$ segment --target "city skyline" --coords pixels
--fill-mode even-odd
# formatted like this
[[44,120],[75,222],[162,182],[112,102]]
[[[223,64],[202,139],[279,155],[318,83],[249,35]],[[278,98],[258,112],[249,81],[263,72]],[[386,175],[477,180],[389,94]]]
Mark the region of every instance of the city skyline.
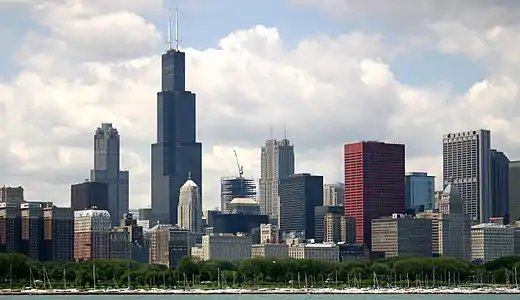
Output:
[[[236,172],[233,149],[237,150],[246,176],[260,178],[260,146],[269,138],[272,125],[275,138],[282,138],[284,124],[288,123],[288,135],[295,148],[295,172],[310,172],[324,176],[326,184],[342,181],[342,144],[364,140],[376,140],[407,145],[406,172],[427,172],[436,178],[437,190],[442,187],[442,134],[484,128],[493,132],[492,145],[514,160],[520,157],[520,142],[514,137],[515,113],[520,110],[516,86],[519,78],[516,55],[507,43],[516,41],[515,32],[520,23],[513,18],[520,8],[516,3],[509,7],[486,4],[472,5],[463,17],[451,14],[459,5],[427,1],[427,6],[403,5],[408,10],[392,9],[384,4],[372,12],[367,5],[346,1],[329,15],[332,0],[320,7],[315,1],[307,0],[308,8],[285,2],[272,17],[256,3],[238,5],[237,1],[226,1],[217,11],[226,10],[224,25],[214,21],[216,6],[201,7],[179,3],[181,22],[181,50],[186,51],[187,88],[197,94],[197,137],[204,145],[203,203],[207,209],[220,204],[220,176],[233,176]],[[65,3],[43,0],[52,4],[38,7],[25,4],[0,4],[0,36],[8,45],[0,59],[0,100],[5,117],[0,127],[3,139],[4,171],[0,178],[4,185],[24,186],[29,200],[48,200],[64,206],[68,203],[70,184],[82,181],[92,162],[91,129],[103,122],[112,122],[122,135],[122,169],[130,170],[130,207],[150,206],[150,143],[154,143],[156,115],[155,97],[160,85],[160,55],[165,51],[167,8],[156,1],[129,1],[112,5],[86,2],[78,12]],[[258,14],[245,20],[237,11],[251,12],[256,9]],[[493,12],[485,19],[478,17],[482,11]],[[368,26],[359,16],[374,22]]]

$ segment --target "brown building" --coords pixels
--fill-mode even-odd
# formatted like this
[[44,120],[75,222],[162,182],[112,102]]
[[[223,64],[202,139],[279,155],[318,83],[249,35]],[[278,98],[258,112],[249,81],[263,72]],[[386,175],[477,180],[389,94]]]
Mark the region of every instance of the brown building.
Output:
[[86,182],[71,185],[71,206],[74,211],[85,210],[95,206],[98,210],[108,210],[108,183],[86,181]]
[[394,214],[390,217],[384,217],[373,219],[371,228],[372,234],[372,251],[384,253],[386,258],[404,255],[422,257],[432,257],[432,220],[421,218],[416,218],[401,214]]
[[74,211],[70,208],[61,208],[53,205],[49,205],[43,209],[44,237],[44,243],[46,255],[47,255],[46,260],[53,261],[69,261],[74,259]]
[[77,261],[97,259],[110,259],[110,240],[111,218],[108,210],[90,209],[88,210],[74,211],[74,259]]
[[21,252],[22,248],[21,237],[21,226],[20,205],[15,203],[8,202],[0,203],[0,252],[5,253],[14,253]]
[[43,210],[42,203],[36,202],[26,202],[20,205],[21,225],[21,231],[22,251],[29,259],[42,261],[45,260],[46,256],[44,244],[44,233]]

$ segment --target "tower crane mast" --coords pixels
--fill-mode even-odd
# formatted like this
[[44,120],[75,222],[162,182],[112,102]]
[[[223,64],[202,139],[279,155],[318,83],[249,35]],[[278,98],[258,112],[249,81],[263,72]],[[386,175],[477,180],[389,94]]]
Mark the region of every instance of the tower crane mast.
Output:
[[240,165],[238,157],[236,150],[232,150],[234,151],[234,155],[236,160],[237,167],[240,179],[242,176],[243,178],[243,166]]

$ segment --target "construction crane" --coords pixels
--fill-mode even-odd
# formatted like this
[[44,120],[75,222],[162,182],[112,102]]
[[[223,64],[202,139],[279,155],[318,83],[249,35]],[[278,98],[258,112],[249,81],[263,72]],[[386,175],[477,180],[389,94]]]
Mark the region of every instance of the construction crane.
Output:
[[243,166],[240,165],[239,162],[238,156],[236,150],[232,150],[234,151],[234,155],[236,160],[237,167],[240,179],[243,175]]

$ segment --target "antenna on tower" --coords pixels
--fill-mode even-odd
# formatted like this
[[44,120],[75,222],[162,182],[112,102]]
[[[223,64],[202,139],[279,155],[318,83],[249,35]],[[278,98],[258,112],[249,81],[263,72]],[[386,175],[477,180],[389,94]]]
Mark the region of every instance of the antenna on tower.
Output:
[[287,123],[285,123],[284,134],[284,140],[287,140]]
[[176,12],[175,29],[175,50],[178,51],[179,51],[179,12],[178,8],[176,8]]
[[167,51],[172,50],[172,27],[171,12],[171,8],[169,8],[168,19],[168,30],[167,45]]
[[273,137],[273,128],[271,124],[270,129],[270,138],[272,141]]

